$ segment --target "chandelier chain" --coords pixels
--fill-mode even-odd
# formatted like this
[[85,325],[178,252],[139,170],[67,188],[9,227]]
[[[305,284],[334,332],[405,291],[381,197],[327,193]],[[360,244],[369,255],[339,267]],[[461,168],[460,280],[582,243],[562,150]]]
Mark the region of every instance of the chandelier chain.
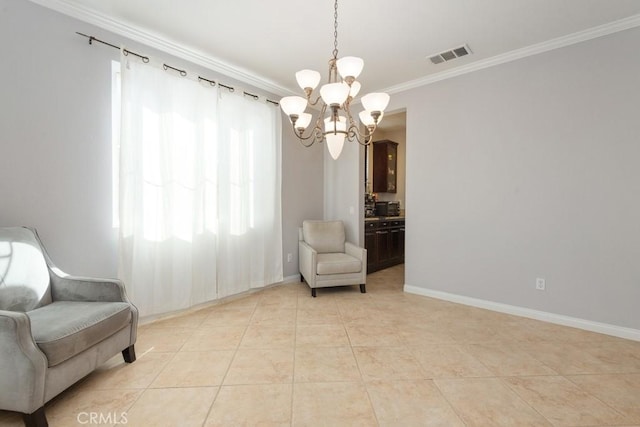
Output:
[[338,54],[338,30],[337,32],[338,26],[338,1],[336,0],[334,6],[334,43],[333,58],[337,60]]

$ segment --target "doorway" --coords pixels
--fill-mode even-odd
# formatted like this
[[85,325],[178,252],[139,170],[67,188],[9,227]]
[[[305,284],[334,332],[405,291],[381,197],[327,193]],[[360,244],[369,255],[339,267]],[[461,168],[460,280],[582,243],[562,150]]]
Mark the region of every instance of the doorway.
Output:
[[367,270],[370,275],[389,269],[396,275],[400,274],[404,277],[404,247],[406,228],[405,190],[406,176],[406,110],[400,110],[385,115],[374,136],[374,141],[365,152],[365,166],[364,183],[365,195],[364,242],[368,252]]

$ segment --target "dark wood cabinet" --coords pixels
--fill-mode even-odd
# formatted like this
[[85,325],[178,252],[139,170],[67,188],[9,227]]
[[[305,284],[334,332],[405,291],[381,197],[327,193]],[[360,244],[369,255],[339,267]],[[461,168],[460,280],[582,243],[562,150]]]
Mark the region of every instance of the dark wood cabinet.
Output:
[[383,264],[387,264],[391,257],[392,247],[390,239],[390,230],[383,226],[383,222],[379,224],[380,228],[376,232],[376,240],[378,248],[378,254],[377,265],[384,268]]
[[376,232],[377,228],[377,223],[373,222],[365,222],[365,247],[367,250],[367,272],[375,271],[375,267],[377,262],[378,255],[377,248],[377,236]]
[[369,273],[389,267],[404,262],[404,243],[405,223],[404,219],[395,219],[391,220],[383,219],[365,221],[365,247],[367,250],[367,272]]
[[373,141],[373,192],[377,193],[381,192],[392,193],[397,193],[397,167],[398,163],[397,156],[398,148],[398,143],[389,140]]
[[395,262],[402,256],[400,249],[401,249],[400,244],[400,228],[395,228],[390,230],[391,253],[390,256],[391,260]]
[[400,263],[404,263],[405,257],[405,253],[404,249],[405,245],[405,228],[404,221],[403,221],[400,229],[400,233],[399,240],[400,238],[399,244],[400,250],[399,261]]

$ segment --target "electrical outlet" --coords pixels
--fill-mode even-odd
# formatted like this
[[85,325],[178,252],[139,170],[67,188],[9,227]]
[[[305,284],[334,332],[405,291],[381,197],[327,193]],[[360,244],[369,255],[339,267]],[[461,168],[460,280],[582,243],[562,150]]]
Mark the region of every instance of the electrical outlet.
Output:
[[287,255],[287,261],[288,263],[292,262],[292,255],[293,254],[289,253]]
[[536,281],[536,289],[544,291],[546,288],[546,280],[543,278],[537,278]]

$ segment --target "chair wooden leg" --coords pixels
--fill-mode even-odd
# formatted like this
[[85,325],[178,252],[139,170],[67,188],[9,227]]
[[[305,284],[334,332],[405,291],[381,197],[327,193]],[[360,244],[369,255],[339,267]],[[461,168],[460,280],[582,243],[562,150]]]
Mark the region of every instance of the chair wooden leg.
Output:
[[300,281],[302,284],[305,280],[304,281],[304,277],[301,273],[300,276]]
[[313,298],[314,297],[315,299],[316,295],[316,288],[311,288],[311,293]]
[[134,345],[131,345],[122,351],[123,358],[126,363],[133,363],[136,359],[136,357]]
[[362,293],[366,293],[366,284],[360,284],[360,292]]
[[30,414],[23,414],[23,420],[26,427],[48,427],[48,424],[43,406],[38,409],[34,412]]

